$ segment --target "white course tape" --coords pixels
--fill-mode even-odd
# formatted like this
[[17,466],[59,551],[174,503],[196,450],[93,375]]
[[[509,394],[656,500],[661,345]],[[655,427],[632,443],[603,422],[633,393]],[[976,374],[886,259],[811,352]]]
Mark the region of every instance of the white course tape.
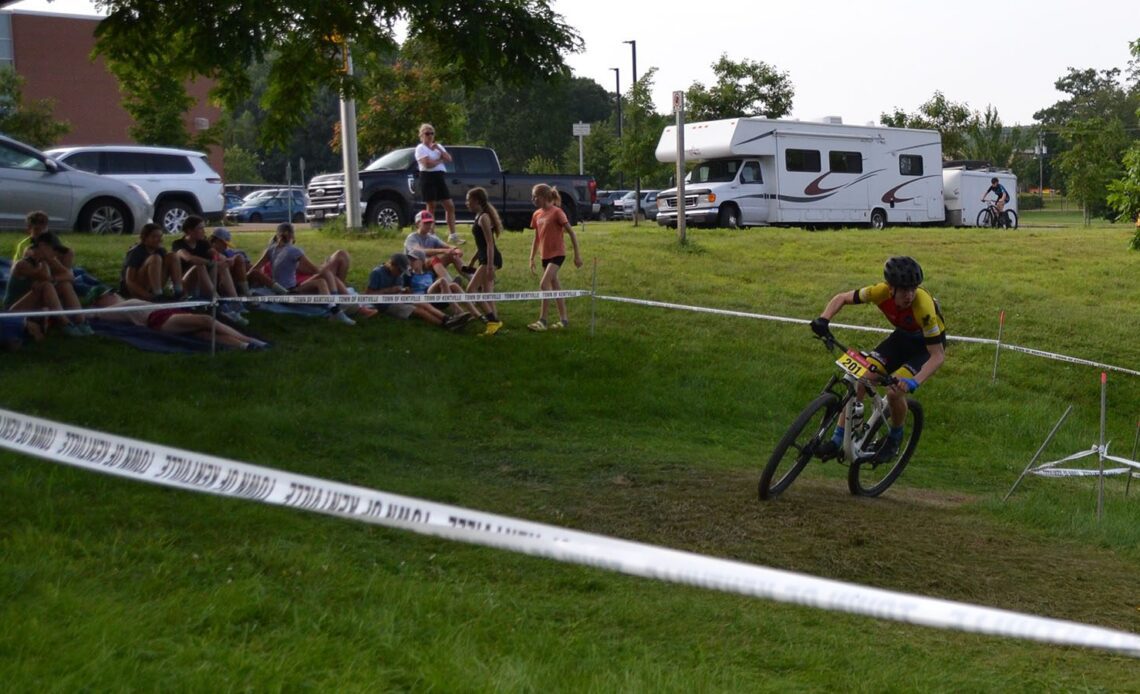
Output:
[[85,315],[97,316],[112,313],[120,313],[140,311],[150,311],[168,309],[179,309],[198,308],[213,305],[211,301],[184,301],[180,302],[150,303],[144,305],[116,306],[103,308],[69,309],[54,311],[11,312],[13,313],[0,312],[0,318],[39,318],[52,316]]
[[1140,657],[1140,636],[1121,631],[845,583],[582,532],[392,494],[243,463],[65,425],[0,409],[0,447],[76,467],[166,486],[296,508],[408,530],[422,534],[493,547],[655,579],[919,625],[1099,649]]
[[335,304],[395,304],[420,303],[489,302],[532,301],[534,300],[574,298],[591,295],[589,290],[559,290],[554,291],[505,292],[501,293],[437,294],[368,294],[322,295],[293,294],[277,295],[262,295],[223,299],[221,300],[250,303]]
[[[634,299],[622,297],[597,295],[596,299],[616,302],[683,310],[694,312],[767,320],[790,323],[810,324],[810,320],[737,311],[701,307],[681,304]],[[1132,375],[1140,376],[1140,371],[1115,366],[1063,355],[1004,343],[1000,343],[1000,347],[1040,357],[1111,370]],[[999,344],[995,339],[950,335],[949,342],[961,342],[981,344]],[[835,323],[830,326],[867,332],[890,333],[890,329]]]

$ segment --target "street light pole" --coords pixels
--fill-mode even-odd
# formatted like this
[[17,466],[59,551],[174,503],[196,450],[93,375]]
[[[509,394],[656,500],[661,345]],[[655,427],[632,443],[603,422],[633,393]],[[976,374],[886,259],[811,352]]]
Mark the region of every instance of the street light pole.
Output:
[[[633,220],[636,228],[639,222],[639,217],[641,213],[641,199],[640,176],[638,170],[635,181],[635,194]],[[636,89],[637,77],[637,70],[636,65],[637,61],[636,40],[622,41],[631,45],[632,59],[632,84],[634,89]],[[635,118],[634,125],[634,131],[633,135],[635,144],[634,155],[634,159],[635,167],[639,169],[640,161],[639,153],[637,149],[637,121]]]
[[[615,67],[610,69],[615,72],[615,90],[617,110],[617,118],[616,122],[617,134],[620,143],[622,136],[622,111],[620,85],[620,69]],[[619,170],[619,189],[624,187],[624,174]]]

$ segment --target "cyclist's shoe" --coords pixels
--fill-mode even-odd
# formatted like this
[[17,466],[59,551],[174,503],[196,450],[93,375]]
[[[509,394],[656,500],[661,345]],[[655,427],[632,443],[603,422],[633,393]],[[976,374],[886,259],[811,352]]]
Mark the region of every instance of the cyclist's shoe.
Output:
[[871,460],[876,463],[884,463],[892,461],[898,454],[900,445],[899,441],[888,436],[882,442]]
[[836,457],[840,451],[841,445],[837,443],[832,439],[828,439],[815,448],[815,456],[823,460],[827,460]]

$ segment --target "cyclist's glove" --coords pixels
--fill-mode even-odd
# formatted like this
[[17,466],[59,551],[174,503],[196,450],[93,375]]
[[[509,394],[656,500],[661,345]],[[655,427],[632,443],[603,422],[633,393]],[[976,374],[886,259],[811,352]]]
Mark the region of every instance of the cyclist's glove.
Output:
[[826,339],[832,335],[829,328],[829,319],[818,317],[810,322],[810,326],[813,332],[818,336]]
[[916,391],[919,387],[920,383],[916,380],[912,378],[903,378],[899,380],[907,385],[908,391],[912,393]]

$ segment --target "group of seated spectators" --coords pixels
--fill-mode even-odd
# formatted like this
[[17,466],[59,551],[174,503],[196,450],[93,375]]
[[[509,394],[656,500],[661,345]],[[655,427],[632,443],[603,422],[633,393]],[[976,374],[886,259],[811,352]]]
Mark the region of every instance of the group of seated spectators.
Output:
[[[196,335],[236,349],[262,349],[267,344],[238,330],[249,323],[244,302],[236,300],[256,292],[281,294],[346,295],[353,293],[347,282],[351,259],[347,252],[339,249],[317,265],[296,245],[293,224],[280,224],[267,248],[254,260],[233,245],[233,234],[220,227],[207,236],[205,219],[189,215],[169,251],[165,247],[162,227],[151,222],[143,226],[138,240],[125,254],[117,288],[106,285],[75,266],[75,255],[49,227],[48,215],[37,210],[26,217],[28,235],[18,243],[4,294],[4,310],[10,312],[59,311],[119,307],[133,310],[98,313],[98,319],[133,324],[168,333]],[[415,217],[417,229],[406,238],[404,253],[396,253],[369,273],[367,294],[417,293],[422,294],[462,294],[466,290],[447,270],[450,265],[469,291],[492,291],[494,282],[485,280],[489,272],[462,264],[462,252],[434,235],[434,219],[426,210]],[[379,308],[357,303],[334,303],[327,305],[329,320],[349,325],[382,312],[398,318],[415,317],[446,329],[457,330],[476,318],[485,324],[484,334],[493,334],[502,326],[492,304],[456,302],[378,304]],[[0,318],[4,346],[15,349],[26,337],[38,341],[55,327],[64,335],[78,337],[94,334],[87,315],[79,312],[28,320]],[[218,319],[197,309],[165,306],[174,301],[218,301]]]

